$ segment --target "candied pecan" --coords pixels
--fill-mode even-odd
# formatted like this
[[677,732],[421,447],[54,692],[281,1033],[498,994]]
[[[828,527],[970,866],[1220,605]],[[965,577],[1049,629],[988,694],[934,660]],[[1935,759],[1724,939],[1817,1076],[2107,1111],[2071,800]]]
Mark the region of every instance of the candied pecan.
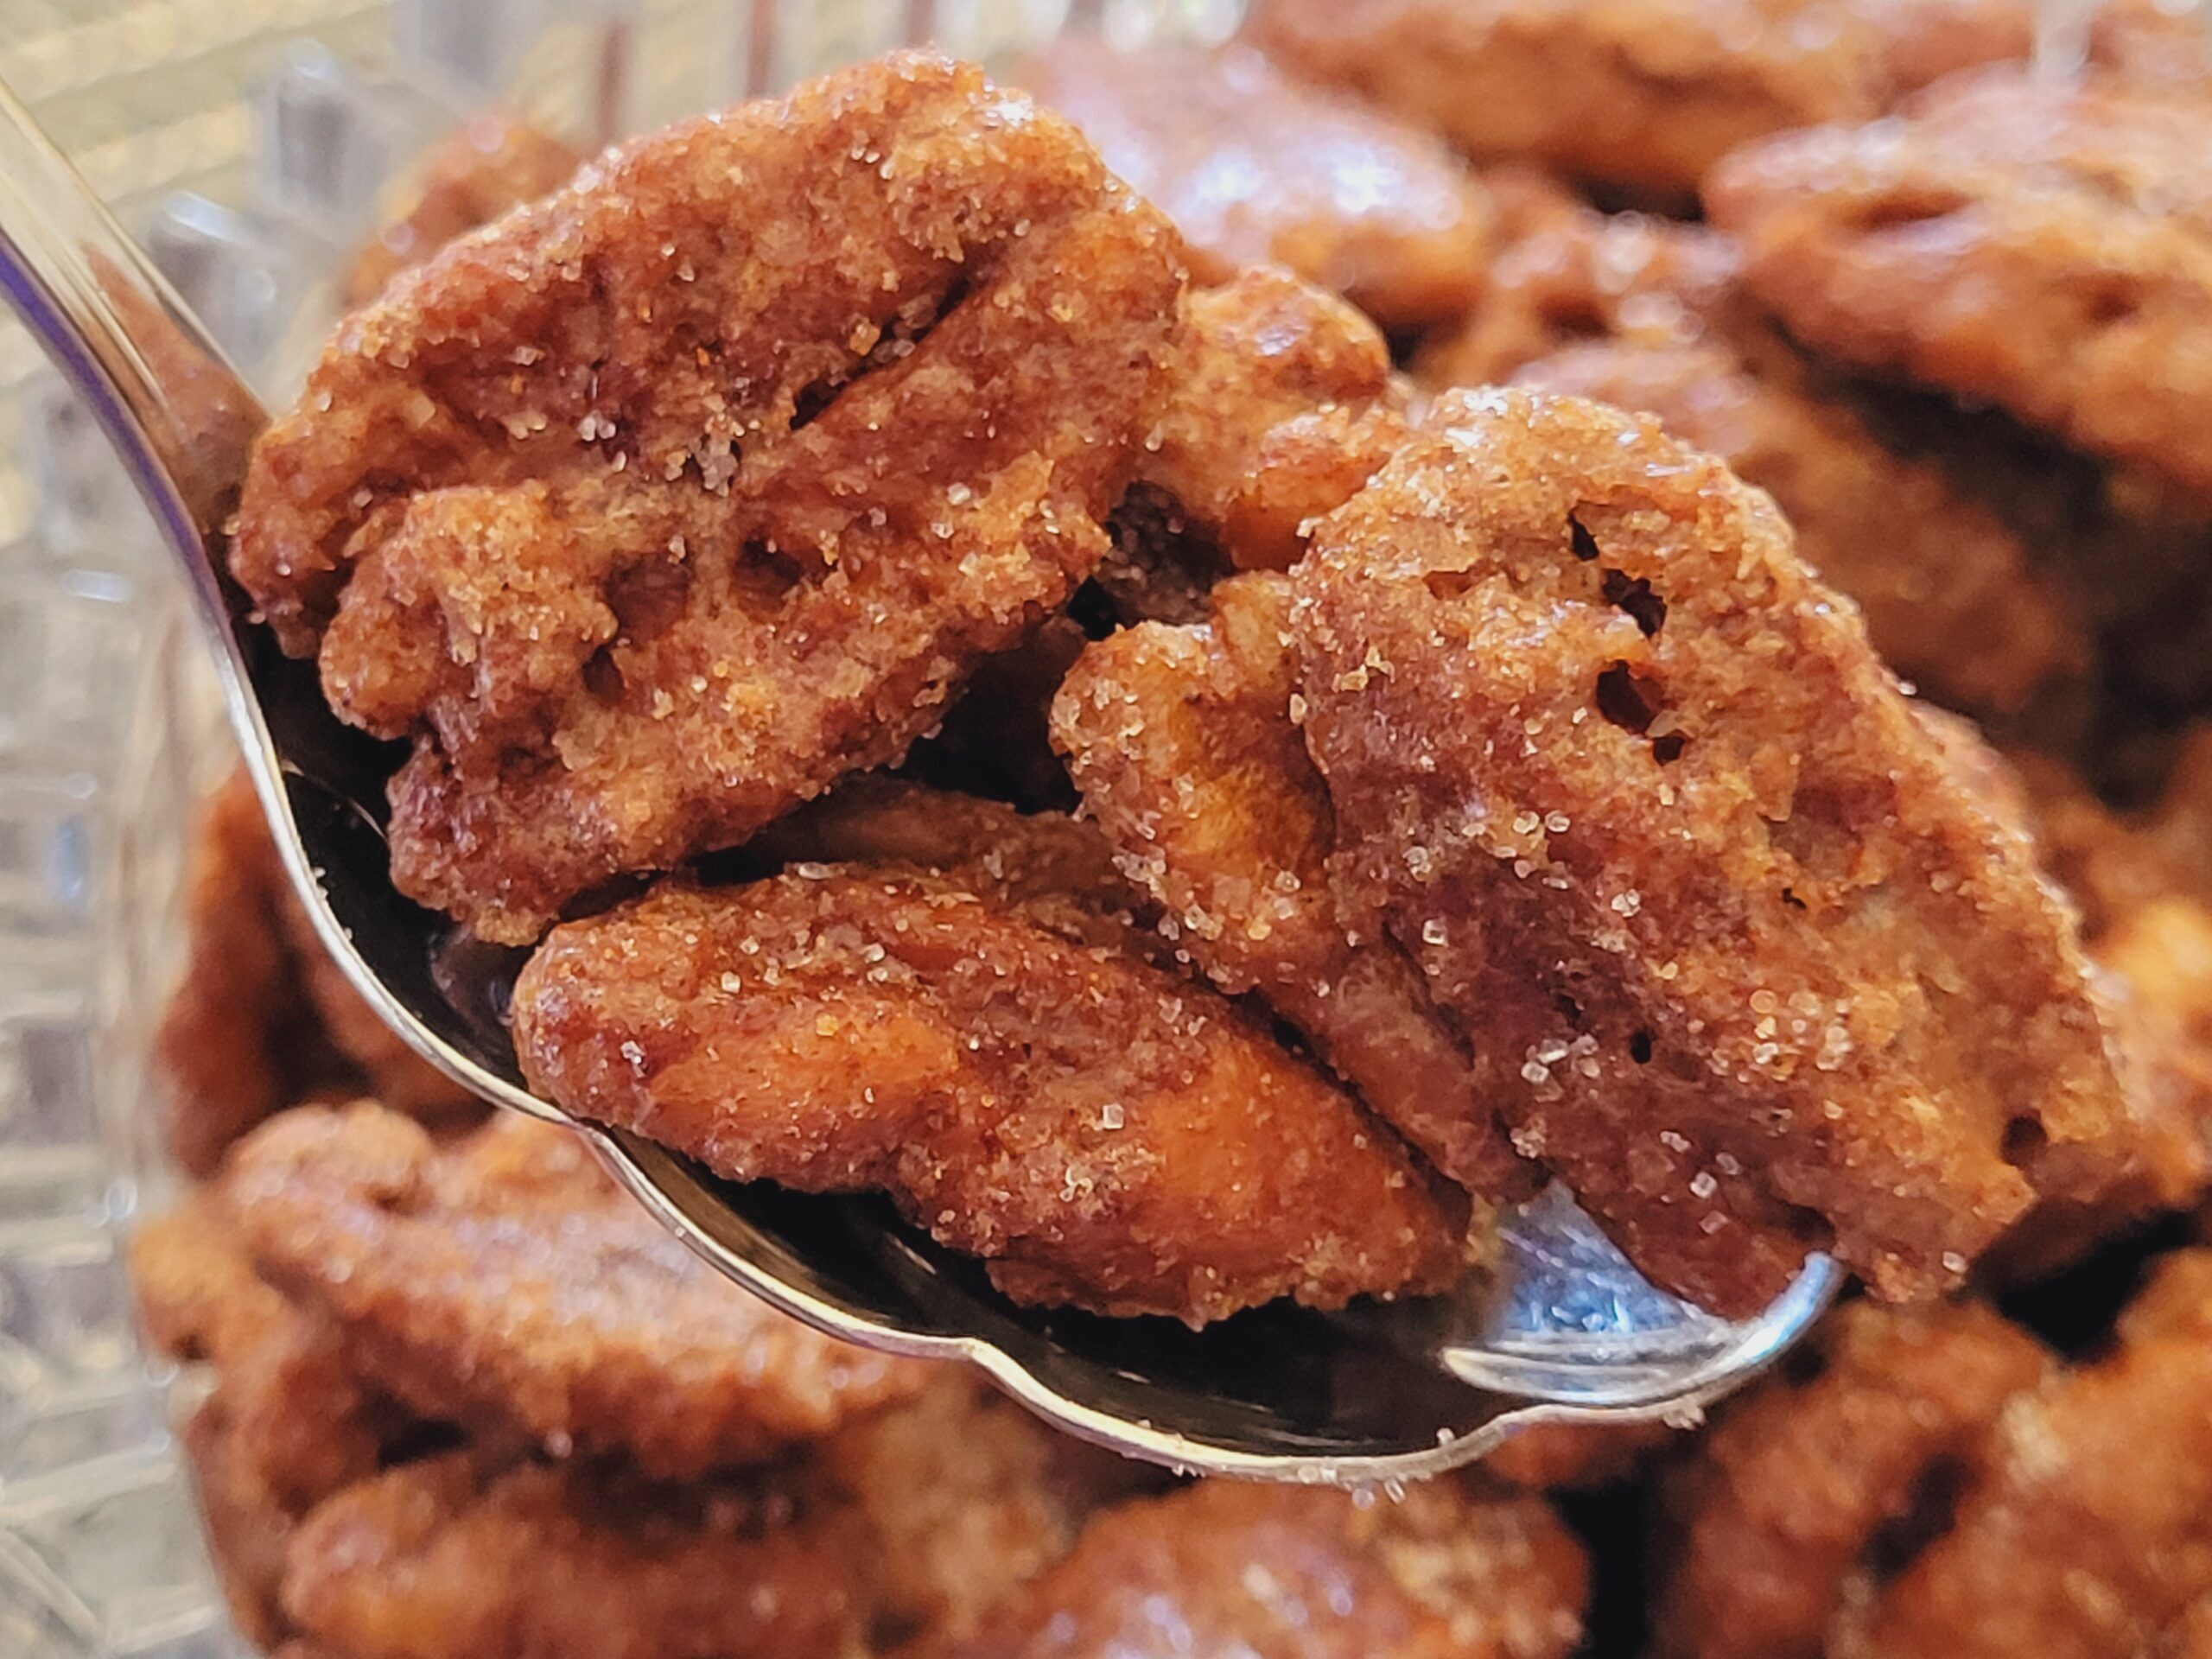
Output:
[[286,882],[249,778],[239,770],[205,803],[190,844],[184,897],[185,968],[162,1014],[156,1041],[156,1057],[167,1084],[165,1135],[174,1156],[192,1174],[208,1174],[239,1134],[314,1088],[314,1071],[330,1069],[327,1052],[311,1039],[314,1017],[283,931],[275,923]]
[[448,242],[498,218],[514,207],[566,183],[583,158],[579,151],[517,115],[493,111],[470,119],[435,147],[422,163],[416,195],[410,205],[384,225],[357,256],[343,283],[343,297],[349,307],[373,299],[397,272],[420,264]]
[[1901,123],[1788,134],[1728,158],[1707,183],[1713,215],[1745,243],[1750,284],[1795,335],[1824,354],[1996,405],[2090,452],[2158,474],[2203,505],[2212,503],[2212,192],[2202,161],[2212,143],[2212,113],[2201,102],[1993,73],[1930,94]]
[[199,1503],[225,1591],[242,1630],[267,1644],[283,1632],[276,1594],[284,1550],[296,1522],[316,1502],[375,1469],[380,1452],[403,1426],[403,1416],[359,1382],[345,1361],[334,1331],[257,1277],[240,1235],[226,1184],[209,1185],[143,1228],[132,1243],[130,1262],[141,1318],[150,1341],[175,1358],[207,1363],[216,1374],[215,1387],[183,1426],[181,1439],[194,1472]]
[[298,405],[261,440],[248,478],[232,567],[291,652],[320,651],[325,689],[342,718],[415,747],[391,784],[394,880],[404,891],[501,942],[527,942],[594,884],[732,843],[847,772],[893,760],[936,722],[963,676],[1058,607],[1107,550],[1103,525],[1154,410],[1175,323],[1179,242],[1163,221],[1116,183],[1073,130],[958,65],[906,54],[823,78],[784,99],[678,125],[601,158],[569,188],[438,254],[344,325]]
[[1669,206],[1688,199],[1714,160],[1748,139],[1822,120],[1864,120],[1883,112],[1905,94],[1962,67],[2025,56],[2031,37],[2027,9],[2004,0],[1648,0],[1604,5],[1551,3],[1547,0],[1264,0],[1251,15],[1253,38],[1287,66],[1315,79],[1363,92],[1402,118],[1432,126],[1473,157],[1535,161],[1589,181],[1643,193]]
[[835,1509],[825,1524],[847,1529],[870,1612],[870,1637],[878,1650],[908,1643],[928,1648],[970,1635],[982,1615],[1067,1554],[1086,1517],[1105,1504],[1160,1484],[1160,1471],[1056,1432],[964,1367],[944,1367],[916,1400],[852,1423],[821,1443],[811,1457],[810,1498]]
[[1117,175],[1173,219],[1191,244],[1197,279],[1218,283],[1244,266],[1271,261],[1346,297],[1387,328],[1414,330],[1449,321],[1465,311],[1481,289],[1489,214],[1484,193],[1459,157],[1426,130],[1404,125],[1362,100],[1288,79],[1249,45],[1208,50],[1173,41],[1119,53],[1085,35],[1069,35],[1030,61],[1018,75],[1026,88],[1078,125]]
[[404,1465],[335,1494],[308,1516],[289,1543],[283,1592],[284,1609],[308,1638],[359,1659],[823,1659],[859,1652],[859,1611],[849,1568],[829,1539],[778,1516],[775,1496],[736,1486],[666,1489],[577,1465],[497,1466],[466,1451]]
[[714,892],[670,880],[603,916],[557,927],[524,969],[514,998],[517,1047],[532,1085],[578,1116],[638,1130],[734,1179],[768,1179],[812,1192],[883,1189],[940,1242],[986,1259],[995,1284],[1016,1300],[1205,1321],[1285,1294],[1326,1307],[1363,1293],[1438,1289],[1455,1274],[1465,1216],[1356,1104],[1224,999],[1148,965],[1125,948],[1077,943],[1014,905],[925,875],[806,866],[783,877]]
[[2125,1166],[2127,1122],[2073,920],[2036,874],[2028,838],[1993,814],[1872,654],[1853,608],[1808,575],[1770,499],[1641,419],[1572,398],[1499,391],[1450,396],[1362,494],[1325,522],[1292,578],[1306,743],[1329,785],[1338,846],[1476,1051],[1486,1098],[1654,1280],[1719,1311],[1750,1312],[1780,1290],[1809,1248],[1830,1248],[1891,1299],[1943,1287],[2039,1193],[2093,1195]]
[[158,1027],[156,1052],[168,1085],[166,1136],[175,1157],[192,1174],[209,1174],[237,1137],[281,1108],[311,1097],[368,1091],[397,1109],[436,1123],[462,1120],[481,1109],[475,1099],[414,1054],[360,999],[324,950],[290,886],[248,776],[240,767],[207,798],[194,832],[185,903],[186,966]]
[[1447,1482],[1426,1483],[1396,1501],[1362,1504],[1343,1493],[1212,1480],[1158,1499],[1126,1504],[1093,1522],[1066,1559],[1014,1596],[972,1640],[950,1649],[960,1659],[1045,1659],[1046,1655],[1115,1655],[1140,1659],[1230,1653],[1261,1659],[1562,1659],[1579,1646],[1586,1590],[1586,1563],[1574,1539],[1540,1500],[1472,1496]]
[[1312,1040],[1322,1058],[1446,1174],[1480,1198],[1515,1196],[1526,1173],[1478,1087],[1465,1045],[1441,1020],[1414,964],[1383,931],[1380,915],[1356,913],[1329,872],[1335,833],[1327,792],[1306,752],[1292,710],[1296,691],[1287,649],[1291,594],[1285,577],[1257,573],[1225,581],[1213,590],[1211,621],[1196,628],[1145,623],[1093,645],[1070,675],[1054,707],[1054,729],[1089,810],[1115,843],[1126,869],[1158,900],[1169,936],[1228,993],[1255,991]]
[[466,1141],[441,1149],[412,1122],[365,1103],[340,1113],[314,1108],[288,1113],[242,1145],[229,1179],[238,1220],[260,1270],[336,1326],[352,1365],[427,1418],[520,1433],[558,1452],[621,1452],[654,1477],[681,1478],[760,1458],[920,1387],[924,1368],[838,1343],[775,1311],[722,1279],[611,1182],[574,1136],[519,1117],[499,1116]]
[[1659,1652],[1670,1659],[1822,1659],[1830,1625],[1853,1575],[1936,1517],[1927,1514],[1979,1465],[1982,1440],[2010,1397],[2037,1382],[2047,1361],[2040,1344],[1992,1312],[1974,1305],[1892,1311],[1861,1302],[1838,1310],[1815,1335],[1808,1348],[1729,1408],[1665,1484],[1664,1550],[1654,1619]]
[[2212,1591],[2212,1262],[2202,1251],[2169,1257],[2121,1322],[2117,1348],[2095,1363],[2050,1377],[2008,1404],[1942,1530],[1889,1583],[1849,1604],[1830,1649],[1837,1659],[1997,1659],[2030,1653],[2054,1659],[2128,1659],[2150,1651]]

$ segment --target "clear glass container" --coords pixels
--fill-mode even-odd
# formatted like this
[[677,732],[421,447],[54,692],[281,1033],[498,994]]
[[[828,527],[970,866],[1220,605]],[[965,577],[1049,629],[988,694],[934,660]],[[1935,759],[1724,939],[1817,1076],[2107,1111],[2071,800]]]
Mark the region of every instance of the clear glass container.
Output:
[[[0,319],[0,1659],[211,1659],[251,1651],[230,1629],[202,1545],[188,1474],[168,1433],[172,1408],[193,1385],[139,1346],[123,1254],[133,1218],[159,1206],[173,1181],[157,1135],[161,1084],[148,1065],[148,1039],[177,963],[180,874],[194,799],[229,763],[230,745],[177,588],[149,522],[87,416],[50,378],[19,329]],[[332,275],[371,231],[419,152],[474,108],[518,107],[569,136],[594,142],[778,87],[830,67],[921,36],[988,63],[1078,23],[1126,44],[1162,31],[1218,37],[1237,21],[1234,0],[10,0],[0,73],[76,158],[271,403],[283,403],[334,313]]]

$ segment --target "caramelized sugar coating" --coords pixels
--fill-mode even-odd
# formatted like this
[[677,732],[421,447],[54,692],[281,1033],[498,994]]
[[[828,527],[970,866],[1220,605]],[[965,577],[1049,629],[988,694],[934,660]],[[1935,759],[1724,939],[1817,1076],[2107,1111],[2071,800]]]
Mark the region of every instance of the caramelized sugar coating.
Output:
[[357,1659],[823,1659],[860,1655],[859,1613],[846,1565],[826,1538],[781,1519],[774,1499],[741,1488],[660,1489],[580,1465],[493,1467],[464,1452],[408,1464],[349,1488],[317,1508],[291,1541],[283,1588],[283,1605],[305,1637]]
[[1125,948],[1075,942],[1015,906],[924,874],[812,867],[741,887],[709,892],[671,880],[602,916],[558,927],[525,966],[513,1000],[518,1049],[532,1086],[580,1116],[631,1128],[737,1179],[769,1179],[807,1191],[884,1190],[941,1243],[986,1259],[994,1282],[1014,1300],[1205,1322],[1284,1294],[1327,1308],[1362,1294],[1439,1288],[1455,1276],[1465,1215],[1351,1099],[1222,998],[1148,965]]
[[375,298],[398,271],[417,265],[450,241],[499,217],[512,207],[565,184],[583,158],[579,151],[516,115],[495,111],[480,115],[466,123],[432,150],[423,164],[418,192],[412,204],[384,226],[359,252],[343,284],[343,296],[349,308]]
[[190,1173],[207,1175],[238,1136],[279,1109],[310,1096],[365,1090],[402,1110],[435,1122],[466,1118],[481,1109],[474,1099],[412,1053],[360,1000],[322,948],[291,888],[249,779],[242,769],[234,771],[205,803],[194,832],[185,899],[186,963],[182,978],[163,1012],[156,1052],[168,1086],[167,1138],[173,1154]]
[[931,727],[975,660],[1009,646],[1066,599],[1106,551],[1103,525],[1154,410],[1175,320],[1179,242],[1160,218],[1126,194],[1072,129],[957,65],[906,54],[825,77],[784,99],[678,125],[602,157],[569,188],[437,255],[343,326],[296,409],[262,439],[248,480],[232,567],[292,652],[320,650],[325,690],[345,720],[415,746],[392,785],[395,882],[491,939],[526,943],[594,883],[732,843],[847,772],[893,760]]
[[1423,385],[1437,390],[1504,381],[1525,365],[1576,343],[1597,340],[1660,346],[1683,346],[1744,322],[1740,252],[1732,238],[1704,226],[1636,213],[1601,213],[1554,182],[1519,168],[1508,169],[1499,194],[1510,210],[1483,300],[1462,327],[1426,342],[1414,361],[1414,373]]
[[820,1444],[812,1458],[817,1500],[838,1512],[824,1524],[847,1527],[870,1612],[870,1644],[878,1650],[964,1639],[988,1611],[1067,1554],[1086,1518],[1103,1505],[1162,1484],[1161,1472],[1053,1431],[966,1367],[944,1367],[916,1400],[856,1421]]
[[1478,159],[1534,161],[1582,180],[1677,202],[1691,195],[1706,169],[1728,149],[1766,134],[1825,120],[1864,121],[1889,109],[1904,95],[1962,67],[2025,55],[2030,37],[2026,10],[2006,0],[1866,0],[1847,6],[1823,0],[1648,0],[1615,5],[1560,4],[1533,0],[1263,0],[1250,24],[1256,41],[1289,67],[1318,79],[1363,92],[1399,117],[1435,129]]
[[1669,1539],[1652,1621],[1664,1659],[1821,1659],[1847,1587],[1928,1525],[1946,1490],[1980,1465],[1983,1440],[2009,1399],[2036,1383],[2047,1362],[2037,1342],[1984,1307],[1968,1305],[1893,1311],[1861,1302],[1838,1309],[1811,1339],[1811,1347],[1729,1408],[1667,1480],[1662,1538]]
[[1539,1500],[1471,1497],[1448,1482],[1425,1483],[1400,1500],[1361,1504],[1342,1492],[1211,1480],[1153,1501],[1127,1504],[1092,1522],[1066,1560],[1013,1599],[974,1640],[952,1648],[958,1659],[1023,1659],[1113,1654],[1119,1659],[1177,1659],[1180,1655],[1236,1655],[1251,1659],[1562,1659],[1579,1645],[1586,1589],[1584,1558],[1573,1538]]
[[1823,353],[1999,406],[2087,451],[2142,469],[2212,505],[2212,186],[2202,162],[2212,143],[2212,105],[2102,86],[2081,88],[1993,73],[1929,96],[1900,124],[1824,128],[1781,137],[1728,159],[1707,187],[1710,212],[1746,244],[1751,284],[1796,336]]
[[199,1503],[227,1598],[242,1630],[266,1645],[283,1629],[276,1599],[284,1550],[296,1520],[327,1495],[373,1471],[384,1446],[401,1425],[400,1414],[362,1386],[346,1364],[335,1332],[308,1311],[297,1307],[255,1273],[223,1184],[208,1186],[141,1229],[132,1243],[131,1266],[142,1322],[150,1342],[174,1358],[207,1363],[216,1373],[216,1386],[181,1428],[182,1445],[193,1467]]
[[2003,712],[2019,709],[2040,687],[2084,669],[2092,652],[2087,625],[2063,585],[2037,566],[2024,541],[1993,509],[1959,486],[1942,462],[1898,454],[1883,444],[1848,402],[1819,389],[1807,366],[1778,343],[1752,359],[1724,343],[1665,346],[1600,342],[1567,348],[1522,368],[1516,383],[1656,416],[1673,436],[1721,459],[1739,478],[1771,493],[1795,531],[1798,553],[1822,578],[1859,603],[1871,641],[1884,661],[1918,688],[1954,705]]
[[1188,529],[1210,542],[1235,569],[1286,569],[1302,554],[1310,520],[1341,505],[1370,477],[1405,435],[1405,391],[1391,371],[1388,346],[1371,323],[1342,302],[1279,270],[1260,267],[1186,297],[1183,340],[1167,403],[1139,464],[1139,479],[1173,500]]
[[1447,1176],[1479,1197],[1512,1196],[1525,1175],[1490,1103],[1481,1096],[1466,1048],[1433,1007],[1418,970],[1373,913],[1360,914],[1330,873],[1335,830],[1327,791],[1308,755],[1292,711],[1297,693],[1287,650],[1291,597],[1287,578],[1257,572],[1224,582],[1213,590],[1211,620],[1195,628],[1144,623],[1092,645],[1071,674],[1055,703],[1053,727],[1088,810],[1118,849],[1125,868],[1158,901],[1168,936],[1226,992],[1255,991],[1306,1035],[1326,1063]]
[[2127,1120],[2072,919],[2037,876],[2029,839],[1995,814],[1872,655],[1854,611],[1807,573],[1771,501],[1643,420],[1575,399],[1499,391],[1450,396],[1369,487],[1324,524],[1293,578],[1306,742],[1330,787],[1338,844],[1485,1066],[1484,1096],[1510,1117],[1522,1150],[1549,1166],[1651,1278],[1717,1311],[1750,1313],[1778,1292],[1811,1246],[1831,1248],[1890,1300],[1926,1295],[1960,1279],[1970,1258],[2042,1192],[2093,1194],[2125,1166]]
[[1191,245],[1196,279],[1220,283],[1244,266],[1273,262],[1345,297],[1387,328],[1418,329],[1447,322],[1465,312],[1479,291],[1487,249],[1488,201],[1464,162],[1428,131],[1402,124],[1362,100],[1288,79],[1249,45],[1210,51],[1173,41],[1118,53],[1091,36],[1068,35],[1029,62],[1019,76],[1024,86],[1082,130],[1118,176],[1173,220]]
[[2052,1378],[2017,1397],[2005,1410],[1976,1474],[1958,1499],[1951,1524],[1878,1595],[1847,1609],[1833,1650],[1842,1659],[1990,1658],[2030,1653],[2057,1659],[2123,1659],[2153,1651],[2212,1592],[2212,1255],[2191,1251],[2166,1260],[2121,1322],[2116,1349],[2097,1363]]
[[575,1136],[517,1117],[501,1116],[465,1141],[441,1149],[413,1122],[365,1103],[340,1112],[309,1109],[286,1114],[241,1147],[231,1181],[240,1220],[260,1269],[337,1325],[352,1363],[426,1417],[521,1433],[556,1452],[620,1452],[652,1476],[682,1477],[760,1458],[920,1387],[924,1368],[841,1344],[792,1320],[729,1284],[661,1227],[597,1168]]

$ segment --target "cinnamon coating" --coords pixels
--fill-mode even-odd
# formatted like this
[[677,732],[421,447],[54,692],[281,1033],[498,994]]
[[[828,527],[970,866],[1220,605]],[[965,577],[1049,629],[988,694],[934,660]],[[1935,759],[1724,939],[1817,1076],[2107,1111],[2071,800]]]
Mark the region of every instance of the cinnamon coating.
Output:
[[962,66],[905,54],[827,76],[783,99],[681,124],[602,156],[565,190],[440,253],[342,327],[295,410],[260,441],[248,479],[232,565],[290,652],[319,652],[326,691],[343,719],[414,747],[391,785],[394,881],[499,942],[527,943],[594,883],[731,844],[846,772],[893,760],[932,725],[976,659],[1012,645],[1066,598],[1105,553],[1103,524],[1151,418],[1174,321],[1179,244],[1162,219],[1126,194],[1072,129]]
[[1359,1294],[1439,1289],[1456,1274],[1465,1216],[1350,1098],[1224,999],[1150,966],[1125,948],[1075,942],[1014,906],[918,873],[814,867],[720,892],[670,881],[601,917],[558,927],[525,966],[513,1000],[518,1050],[532,1086],[578,1116],[634,1129],[737,1179],[768,1179],[810,1192],[882,1189],[942,1243],[984,1258],[996,1287],[1018,1301],[1178,1317],[1195,1325],[1284,1294],[1326,1308]]
[[1292,581],[1306,743],[1329,786],[1339,846],[1471,1044],[1521,1148],[1553,1169],[1652,1279],[1719,1312],[1750,1313],[1778,1292],[1809,1248],[1830,1248],[1887,1298],[1921,1297],[1958,1281],[1973,1256],[2042,1193],[2094,1195],[2126,1165],[2128,1122],[2073,922],[2037,874],[2028,838],[1994,813],[1873,657],[1853,610],[1804,570],[1770,500],[1644,422],[1573,399],[1503,391],[1449,396],[1370,486],[1325,524]]
[[2090,661],[2091,643],[2079,603],[1998,513],[1960,486],[1941,461],[1898,454],[1885,446],[1846,399],[1821,391],[1803,362],[1778,343],[1752,356],[1719,343],[1667,347],[1597,343],[1565,349],[1523,367],[1515,384],[1586,397],[1658,416],[1671,435],[1718,457],[1742,479],[1770,493],[1791,524],[1799,553],[1821,577],[1859,603],[1870,639],[1885,664],[1919,689],[1956,706],[2000,712],[2021,709],[2041,687],[2080,673]]
[[411,1122],[365,1103],[340,1112],[302,1108],[258,1131],[238,1152],[229,1179],[240,1227],[261,1270],[340,1332],[350,1365],[424,1417],[526,1438],[558,1453],[621,1454],[650,1476],[680,1478],[757,1460],[918,1389],[927,1372],[921,1365],[854,1349],[803,1325],[728,1283],[612,1183],[573,1135],[518,1117],[501,1116],[466,1141],[441,1149]]
[[1186,297],[1185,323],[1167,401],[1139,465],[1139,480],[1171,497],[1188,524],[1236,569],[1286,569],[1302,554],[1311,520],[1340,505],[1371,476],[1406,434],[1406,393],[1392,371],[1386,343],[1372,325],[1345,304],[1276,269],[1258,267]]

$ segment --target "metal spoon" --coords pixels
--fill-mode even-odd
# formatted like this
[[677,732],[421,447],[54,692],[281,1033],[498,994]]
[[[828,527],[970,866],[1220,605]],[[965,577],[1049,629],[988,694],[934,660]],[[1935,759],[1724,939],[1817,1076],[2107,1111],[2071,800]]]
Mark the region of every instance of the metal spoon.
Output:
[[1320,1315],[1286,1306],[1261,1309],[1195,1334],[1174,1325],[1017,1308],[991,1290],[975,1262],[935,1248],[875,1199],[824,1198],[722,1182],[652,1142],[571,1120],[524,1088],[500,1015],[519,955],[455,941],[449,923],[399,897],[389,882],[384,787],[396,755],[335,721],[309,664],[283,658],[223,571],[220,549],[250,445],[267,417],[201,327],[5,88],[0,87],[0,287],[100,420],[181,564],[216,658],[228,710],[284,861],[323,941],[362,996],[414,1050],[454,1080],[497,1105],[577,1128],[652,1213],[717,1269],[789,1313],[845,1340],[902,1353],[971,1360],[1046,1419],[1127,1452],[1189,1470],[1315,1482],[1385,1482],[1432,1473],[1480,1456],[1516,1429],[1539,1422],[1686,1416],[1745,1379],[1803,1332],[1833,1294],[1839,1271],[1816,1256],[1789,1292],[1756,1319],[1725,1322],[1651,1288],[1564,1196],[1549,1193],[1506,1218],[1503,1262],[1449,1296]]

